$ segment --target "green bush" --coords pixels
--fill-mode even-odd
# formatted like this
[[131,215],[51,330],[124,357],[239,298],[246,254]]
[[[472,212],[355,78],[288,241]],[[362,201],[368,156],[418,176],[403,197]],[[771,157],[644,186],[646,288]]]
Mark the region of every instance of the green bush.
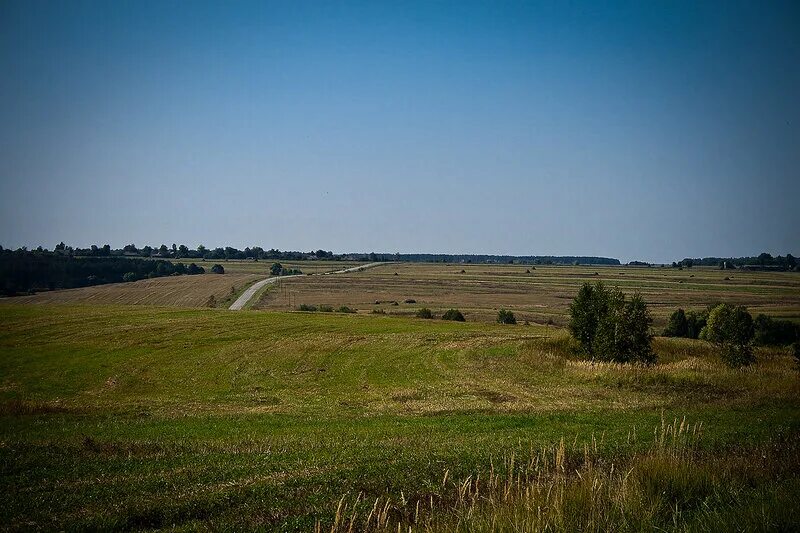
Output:
[[614,289],[607,289],[600,281],[595,284],[584,283],[570,307],[570,316],[569,329],[574,339],[579,342],[583,354],[592,359],[619,362],[637,362],[649,364],[655,362],[656,356],[652,350],[651,317],[644,301],[637,292],[629,301],[621,291]]
[[496,321],[501,324],[516,324],[517,322],[514,313],[505,309],[501,309],[498,313]]
[[356,310],[349,307],[345,305],[343,305],[339,307],[337,311],[341,313],[356,313]]
[[421,308],[416,312],[416,316],[417,318],[428,319],[432,319],[433,317],[431,310],[427,308]]
[[773,319],[763,314],[759,314],[754,321],[754,343],[761,346],[774,345],[789,345],[796,341],[800,340],[800,326],[788,320],[781,320]]
[[450,309],[444,313],[442,317],[443,320],[457,321],[461,322],[465,322],[465,319],[463,315],[459,310],[455,309]]
[[132,272],[128,272],[123,275],[123,281],[126,282],[131,282],[136,281],[137,278],[136,273]]
[[688,333],[688,323],[684,309],[679,308],[670,316],[667,327],[665,329],[663,335],[667,337],[687,337]]
[[751,345],[754,334],[754,325],[752,317],[744,306],[735,307],[728,304],[720,304],[710,311],[706,325],[701,332],[700,338],[716,345],[724,362],[730,367],[735,368],[748,365],[754,362],[755,358]]
[[222,265],[218,264],[214,264],[211,269],[211,272],[215,274],[223,274],[225,273],[224,268]]
[[302,304],[298,307],[300,311],[311,312],[315,312],[317,311],[317,307],[312,305]]
[[329,305],[320,305],[317,309],[321,312],[333,312],[333,307]]

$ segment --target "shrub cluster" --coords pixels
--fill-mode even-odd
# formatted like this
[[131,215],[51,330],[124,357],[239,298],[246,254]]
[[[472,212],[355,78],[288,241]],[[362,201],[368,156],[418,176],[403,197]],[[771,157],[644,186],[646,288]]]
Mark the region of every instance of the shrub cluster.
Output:
[[505,309],[501,309],[498,313],[496,321],[501,324],[516,324],[517,322],[514,313]]
[[459,310],[455,309],[450,309],[444,313],[442,317],[442,320],[465,322],[465,318]]
[[417,318],[428,319],[432,319],[433,315],[430,309],[426,308],[421,308],[416,312],[416,316]]
[[595,284],[584,283],[575,299],[570,305],[570,316],[569,329],[572,335],[579,343],[584,355],[594,360],[625,362],[654,363],[656,358],[651,345],[652,337],[650,330],[652,320],[644,300],[637,292],[628,301],[623,293],[615,289],[607,289],[600,281]]
[[667,326],[662,335],[669,337],[678,337],[698,339],[703,328],[705,327],[711,307],[707,310],[701,311],[692,311],[686,312],[680,308],[672,313]]

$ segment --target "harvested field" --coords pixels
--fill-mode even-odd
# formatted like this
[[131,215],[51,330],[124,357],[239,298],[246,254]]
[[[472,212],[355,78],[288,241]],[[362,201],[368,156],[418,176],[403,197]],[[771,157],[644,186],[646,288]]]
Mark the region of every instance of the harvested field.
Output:
[[[747,306],[753,314],[764,313],[777,317],[800,320],[800,274],[784,272],[723,271],[711,268],[675,269],[670,268],[551,266],[435,264],[397,263],[383,266],[361,273],[338,275],[334,277],[310,277],[294,279],[281,290],[265,291],[254,309],[287,309],[300,304],[341,306],[345,305],[364,311],[380,308],[387,313],[412,316],[420,307],[429,307],[438,315],[452,307],[460,309],[468,321],[494,321],[499,308],[514,310],[518,320],[544,323],[551,319],[557,326],[566,324],[569,304],[583,282],[601,280],[628,293],[640,291],[650,307],[657,327],[661,327],[674,308],[701,309],[712,303],[729,303]],[[406,299],[416,303],[405,304]]]
[[211,274],[174,276],[149,279],[128,283],[120,283],[73,289],[43,292],[30,296],[18,297],[1,300],[5,302],[42,304],[61,303],[167,306],[174,307],[200,307],[207,306],[209,297],[213,295],[217,306],[221,306],[261,277],[253,274],[227,274],[221,275]]

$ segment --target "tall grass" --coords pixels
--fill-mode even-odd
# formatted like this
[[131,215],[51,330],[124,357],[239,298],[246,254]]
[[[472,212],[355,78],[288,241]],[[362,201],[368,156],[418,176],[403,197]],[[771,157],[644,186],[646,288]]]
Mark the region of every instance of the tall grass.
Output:
[[[632,531],[660,529],[679,530],[736,530],[749,523],[748,529],[780,529],[800,519],[797,510],[784,508],[780,498],[791,500],[797,496],[800,485],[794,477],[800,468],[800,449],[797,437],[757,448],[734,450],[715,455],[700,451],[698,446],[703,424],[689,424],[685,419],[662,423],[654,429],[652,443],[641,452],[625,457],[603,456],[595,436],[582,444],[560,441],[557,445],[533,451],[525,458],[510,454],[497,464],[490,460],[489,470],[456,480],[445,471],[440,483],[425,494],[409,498],[405,494],[365,501],[361,493],[353,499],[345,495],[339,502],[332,524],[317,523],[317,532],[394,531],[470,532],[475,531]],[[628,436],[628,445],[634,445],[639,437],[633,428]],[[794,488],[778,487],[787,480]]]

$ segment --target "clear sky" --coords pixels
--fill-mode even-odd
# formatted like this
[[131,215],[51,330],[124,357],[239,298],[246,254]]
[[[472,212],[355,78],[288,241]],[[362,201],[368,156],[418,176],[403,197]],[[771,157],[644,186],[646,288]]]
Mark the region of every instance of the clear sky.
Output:
[[0,1],[0,244],[6,247],[105,244],[253,245],[300,250],[596,255],[659,261],[709,255],[800,254],[800,4],[796,2],[523,2],[246,2],[146,1],[54,2]]

